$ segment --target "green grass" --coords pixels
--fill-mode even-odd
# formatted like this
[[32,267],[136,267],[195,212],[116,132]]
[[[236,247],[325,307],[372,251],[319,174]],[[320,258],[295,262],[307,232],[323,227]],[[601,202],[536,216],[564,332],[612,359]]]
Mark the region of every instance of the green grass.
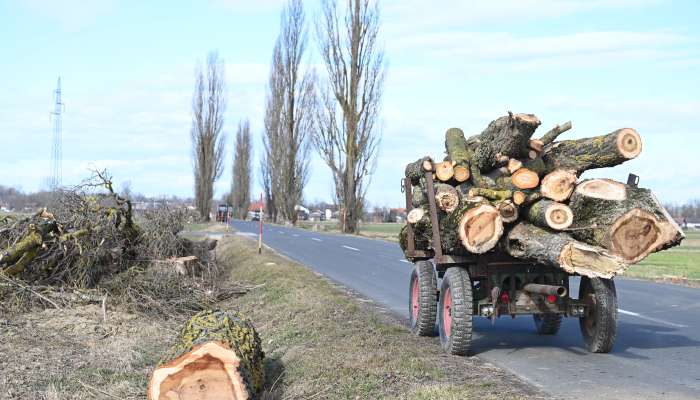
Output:
[[[360,235],[372,238],[376,238],[393,241],[398,241],[398,235],[403,223],[363,223],[360,227]],[[336,233],[340,233],[340,227],[338,221],[318,221],[314,222],[310,221],[298,221],[297,227],[304,229],[315,230],[323,232]]]
[[700,232],[696,231],[686,232],[686,237],[680,246],[660,252],[652,254],[638,264],[631,267],[625,272],[625,276],[652,279],[679,278],[691,280],[700,280]]

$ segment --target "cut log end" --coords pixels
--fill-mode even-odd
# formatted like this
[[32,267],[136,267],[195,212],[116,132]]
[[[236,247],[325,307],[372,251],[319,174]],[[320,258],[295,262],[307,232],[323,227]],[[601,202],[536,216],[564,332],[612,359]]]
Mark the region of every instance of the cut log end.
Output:
[[496,207],[498,210],[504,223],[509,223],[513,222],[517,220],[519,215],[518,211],[518,207],[510,201],[504,201],[499,203]]
[[607,200],[621,201],[627,199],[626,189],[624,184],[608,179],[590,179],[581,183],[576,187],[575,191],[580,194],[589,197]]
[[422,219],[425,214],[425,212],[423,208],[415,208],[411,210],[410,210],[406,218],[407,222],[411,224],[414,224],[418,222]]
[[487,204],[483,204],[468,211],[464,215],[460,221],[458,230],[462,244],[469,251],[476,254],[484,253],[494,248],[503,233],[503,222],[499,211],[493,206]]
[[512,158],[508,161],[507,168],[508,170],[511,175],[514,173],[523,166],[523,163],[516,159]]
[[542,152],[544,147],[544,143],[542,140],[538,139],[531,139],[529,142],[529,146],[530,148],[538,153]]
[[514,204],[518,205],[522,205],[524,203],[526,199],[526,195],[525,193],[520,191],[517,191],[513,193],[513,200]]
[[469,169],[465,166],[461,165],[453,166],[454,178],[457,182],[463,182],[467,181],[470,177],[470,173]]
[[433,164],[431,160],[424,160],[422,163],[422,167],[424,171],[428,171],[428,172],[433,170]]
[[458,207],[459,203],[459,198],[456,193],[446,192],[438,192],[435,196],[435,201],[439,208],[448,213],[452,212]]
[[433,166],[437,179],[444,182],[449,181],[454,175],[454,170],[452,166],[451,162],[441,162],[433,165]]
[[629,128],[624,128],[619,131],[617,135],[616,145],[618,150],[622,156],[628,159],[636,158],[642,152],[642,143],[640,135],[633,129]]
[[627,262],[634,263],[640,261],[651,253],[665,247],[669,243],[675,243],[679,241],[679,230],[673,223],[666,221],[661,221],[652,214],[636,207],[616,220],[610,230],[610,250],[624,258]]
[[520,168],[512,174],[511,178],[512,184],[516,187],[520,189],[533,189],[539,185],[539,179],[538,174],[531,170],[526,168]]
[[153,371],[149,384],[148,391],[148,400],[156,400],[220,398],[238,400],[249,399],[249,390],[246,386],[244,378],[239,372],[239,366],[241,361],[235,352],[222,343],[216,342],[210,342],[194,347],[191,351]]
[[609,279],[622,272],[629,266],[624,260],[603,250],[603,249],[577,242],[570,242],[563,247],[559,257],[559,262],[561,267],[568,272],[590,277],[597,277]]
[[552,203],[545,211],[545,218],[547,225],[551,228],[555,230],[563,230],[571,226],[574,218],[572,210],[566,205],[558,203]]
[[573,192],[577,178],[577,177],[574,171],[570,171],[558,169],[546,175],[542,180],[540,189],[542,196],[559,202],[567,200]]

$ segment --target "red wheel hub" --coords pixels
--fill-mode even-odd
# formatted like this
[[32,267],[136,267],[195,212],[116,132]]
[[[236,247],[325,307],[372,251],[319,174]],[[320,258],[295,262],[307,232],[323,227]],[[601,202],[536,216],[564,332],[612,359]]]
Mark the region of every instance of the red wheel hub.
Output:
[[449,287],[445,291],[443,301],[443,316],[442,321],[443,325],[443,329],[445,336],[450,337],[451,333],[452,318],[451,311],[452,302],[451,295],[451,291]]
[[412,280],[411,291],[411,307],[412,317],[413,321],[417,321],[419,312],[419,305],[420,307],[419,298],[419,281],[417,276]]

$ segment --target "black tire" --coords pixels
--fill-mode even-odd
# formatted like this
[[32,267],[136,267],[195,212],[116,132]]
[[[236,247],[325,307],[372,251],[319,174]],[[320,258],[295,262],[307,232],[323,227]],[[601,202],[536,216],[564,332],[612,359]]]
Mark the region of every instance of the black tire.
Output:
[[470,350],[472,338],[472,319],[473,307],[471,279],[467,270],[459,267],[450,267],[446,272],[442,282],[438,307],[438,323],[441,346],[448,353],[455,355],[467,355]]
[[430,336],[434,335],[437,312],[437,279],[434,272],[432,263],[429,261],[417,261],[411,275],[409,290],[409,308],[410,328],[412,332],[420,336]]
[[556,335],[559,331],[562,319],[562,314],[533,314],[533,318],[535,325],[537,333],[543,335]]
[[617,326],[618,306],[615,286],[613,280],[609,279],[581,277],[579,293],[579,297],[586,305],[586,312],[584,316],[579,318],[580,326],[583,338],[588,350],[594,353],[607,353],[611,351],[616,338]]

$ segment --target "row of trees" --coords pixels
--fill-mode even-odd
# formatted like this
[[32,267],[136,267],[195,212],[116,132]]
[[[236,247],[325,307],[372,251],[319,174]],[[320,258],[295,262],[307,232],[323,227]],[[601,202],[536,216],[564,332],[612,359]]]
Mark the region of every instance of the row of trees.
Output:
[[[276,222],[283,220],[296,224],[297,216],[296,206],[301,202],[303,189],[309,178],[309,162],[311,150],[315,150],[332,171],[335,200],[340,207],[343,231],[357,234],[370,178],[375,166],[380,137],[378,121],[385,71],[384,53],[378,43],[380,13],[377,2],[370,0],[346,0],[342,7],[334,0],[323,0],[319,19],[315,21],[317,41],[324,71],[320,73],[309,67],[307,54],[308,34],[306,15],[301,0],[289,0],[282,11],[279,35],[274,45],[265,103],[263,142],[264,150],[260,163],[261,177],[269,218]],[[206,76],[200,71],[197,76],[193,106],[192,133],[196,203],[201,214],[207,217],[212,206],[213,183],[222,173],[224,140],[221,130],[225,105],[223,93],[223,65],[213,53],[207,61]],[[236,138],[231,201],[242,212],[247,209],[250,196],[250,158],[251,146],[248,122],[240,124]]]

